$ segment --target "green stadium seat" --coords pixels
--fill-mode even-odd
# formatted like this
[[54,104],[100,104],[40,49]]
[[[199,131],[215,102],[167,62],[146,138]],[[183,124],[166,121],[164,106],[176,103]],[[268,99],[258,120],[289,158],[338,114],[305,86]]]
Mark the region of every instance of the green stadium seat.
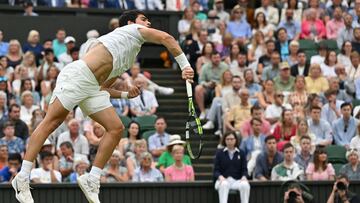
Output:
[[305,51],[309,50],[313,50],[317,51],[318,47],[316,43],[312,40],[299,40],[300,48],[300,49]]
[[321,42],[321,43],[325,43],[330,50],[340,51],[338,49],[338,48],[336,40],[324,40],[322,41]]
[[146,132],[142,133],[142,138],[146,140],[147,141],[149,140],[147,139],[157,131],[153,130],[147,130],[149,131],[144,131]]
[[136,117],[134,120],[139,123],[141,131],[142,132],[144,132],[150,130],[154,130],[154,127],[155,121],[157,117],[154,115],[150,115],[152,116],[145,115],[147,116]]
[[125,128],[128,128],[129,123],[132,121],[129,117],[125,116],[120,116],[120,118]]
[[332,164],[332,165],[335,171],[336,176],[341,175],[339,173],[341,168],[344,164],[339,163],[336,163]]
[[343,146],[334,145],[330,145],[325,148],[325,149],[327,153],[328,159],[329,162],[333,164],[337,163],[338,164],[343,164],[347,163],[346,154],[346,148]]

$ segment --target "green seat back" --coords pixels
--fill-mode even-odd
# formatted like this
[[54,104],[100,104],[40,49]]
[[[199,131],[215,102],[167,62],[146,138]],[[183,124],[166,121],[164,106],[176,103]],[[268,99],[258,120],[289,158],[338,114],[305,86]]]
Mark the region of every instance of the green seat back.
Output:
[[149,131],[144,131],[146,132],[142,133],[142,138],[146,140],[147,141],[149,140],[147,139],[157,131],[153,130],[147,130]]
[[328,155],[328,161],[333,164],[337,163],[342,164],[343,164],[347,163],[346,156],[346,148],[343,146],[334,145],[330,145],[326,147],[327,157]]
[[154,127],[155,121],[157,117],[154,115],[150,115],[152,116],[145,115],[147,116],[136,117],[134,120],[139,123],[141,131],[142,132],[144,132],[150,130],[154,130]]

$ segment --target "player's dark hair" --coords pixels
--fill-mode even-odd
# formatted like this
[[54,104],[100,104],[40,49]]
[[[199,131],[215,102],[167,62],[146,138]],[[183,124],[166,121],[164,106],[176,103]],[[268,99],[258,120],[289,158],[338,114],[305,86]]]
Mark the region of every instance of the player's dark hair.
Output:
[[140,16],[141,14],[145,16],[144,12],[137,10],[128,10],[130,11],[125,11],[119,18],[119,27],[121,27],[127,25],[128,25],[128,21],[134,22],[135,24],[135,21],[139,14]]

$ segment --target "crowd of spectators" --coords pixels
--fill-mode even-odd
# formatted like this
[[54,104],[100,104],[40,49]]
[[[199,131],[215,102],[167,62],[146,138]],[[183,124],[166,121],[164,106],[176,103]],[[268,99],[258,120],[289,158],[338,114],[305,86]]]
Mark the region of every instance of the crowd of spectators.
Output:
[[[179,42],[196,73],[194,94],[204,129],[211,130],[222,140],[215,158],[214,177],[221,201],[225,201],[229,189],[233,188],[241,190],[243,202],[248,199],[249,185],[245,183],[248,179],[261,180],[334,180],[336,173],[346,174],[350,180],[358,180],[360,176],[359,152],[360,148],[359,118],[360,82],[360,0],[253,0],[200,0],[155,0],[91,1],[52,1],[48,4],[40,1],[27,2],[24,6],[65,6],[106,8],[111,7],[126,9],[137,8],[141,10],[167,10],[183,12],[183,18],[178,22]],[[43,118],[58,74],[65,65],[79,58],[79,50],[76,38],[66,35],[65,29],[58,29],[55,40],[45,40],[40,43],[40,34],[35,30],[30,31],[27,42],[21,43],[15,39],[5,42],[0,31],[0,91],[1,133],[0,149],[5,148],[11,155],[2,154],[0,167],[7,167],[6,177],[13,176],[23,155],[28,137]],[[166,134],[166,120],[159,116],[155,123],[156,132],[146,140],[141,139],[140,124],[131,121],[128,127],[127,138],[122,140],[109,162],[103,182],[118,181],[194,181],[194,172],[190,160],[184,153],[184,144],[179,136]],[[74,181],[76,176],[86,172],[96,152],[96,148],[105,131],[100,125],[82,117],[80,110],[75,109],[68,118],[49,138],[37,162],[37,170],[32,175],[32,181],[41,181],[39,173],[48,173],[46,181]],[[119,115],[136,117],[155,115],[158,105],[155,94],[173,94],[173,89],[159,86],[150,80],[149,72],[141,71],[139,64],[135,64],[114,85],[121,88],[137,84],[142,90],[142,95],[132,100],[117,99],[111,101]],[[341,146],[345,148],[348,162],[337,171],[328,161],[326,149],[330,146]],[[311,50],[301,50],[308,42],[318,47]],[[99,37],[95,30],[88,32],[88,38]],[[241,171],[235,171],[233,167],[241,167]],[[112,21],[110,25],[116,26],[116,21]]]

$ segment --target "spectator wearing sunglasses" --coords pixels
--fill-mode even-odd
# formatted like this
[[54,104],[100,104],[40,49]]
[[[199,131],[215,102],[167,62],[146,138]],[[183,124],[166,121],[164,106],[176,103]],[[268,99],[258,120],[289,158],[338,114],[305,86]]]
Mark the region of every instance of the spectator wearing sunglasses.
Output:
[[348,176],[349,180],[360,180],[360,168],[359,151],[355,148],[349,148],[347,151],[346,156],[348,163],[342,166],[342,167],[340,170],[340,174],[344,174]]
[[358,120],[352,117],[351,118],[352,106],[350,103],[343,103],[340,107],[342,116],[334,121],[332,127],[333,125],[333,129],[335,144],[338,145],[344,146],[349,149],[351,139],[356,135]]

